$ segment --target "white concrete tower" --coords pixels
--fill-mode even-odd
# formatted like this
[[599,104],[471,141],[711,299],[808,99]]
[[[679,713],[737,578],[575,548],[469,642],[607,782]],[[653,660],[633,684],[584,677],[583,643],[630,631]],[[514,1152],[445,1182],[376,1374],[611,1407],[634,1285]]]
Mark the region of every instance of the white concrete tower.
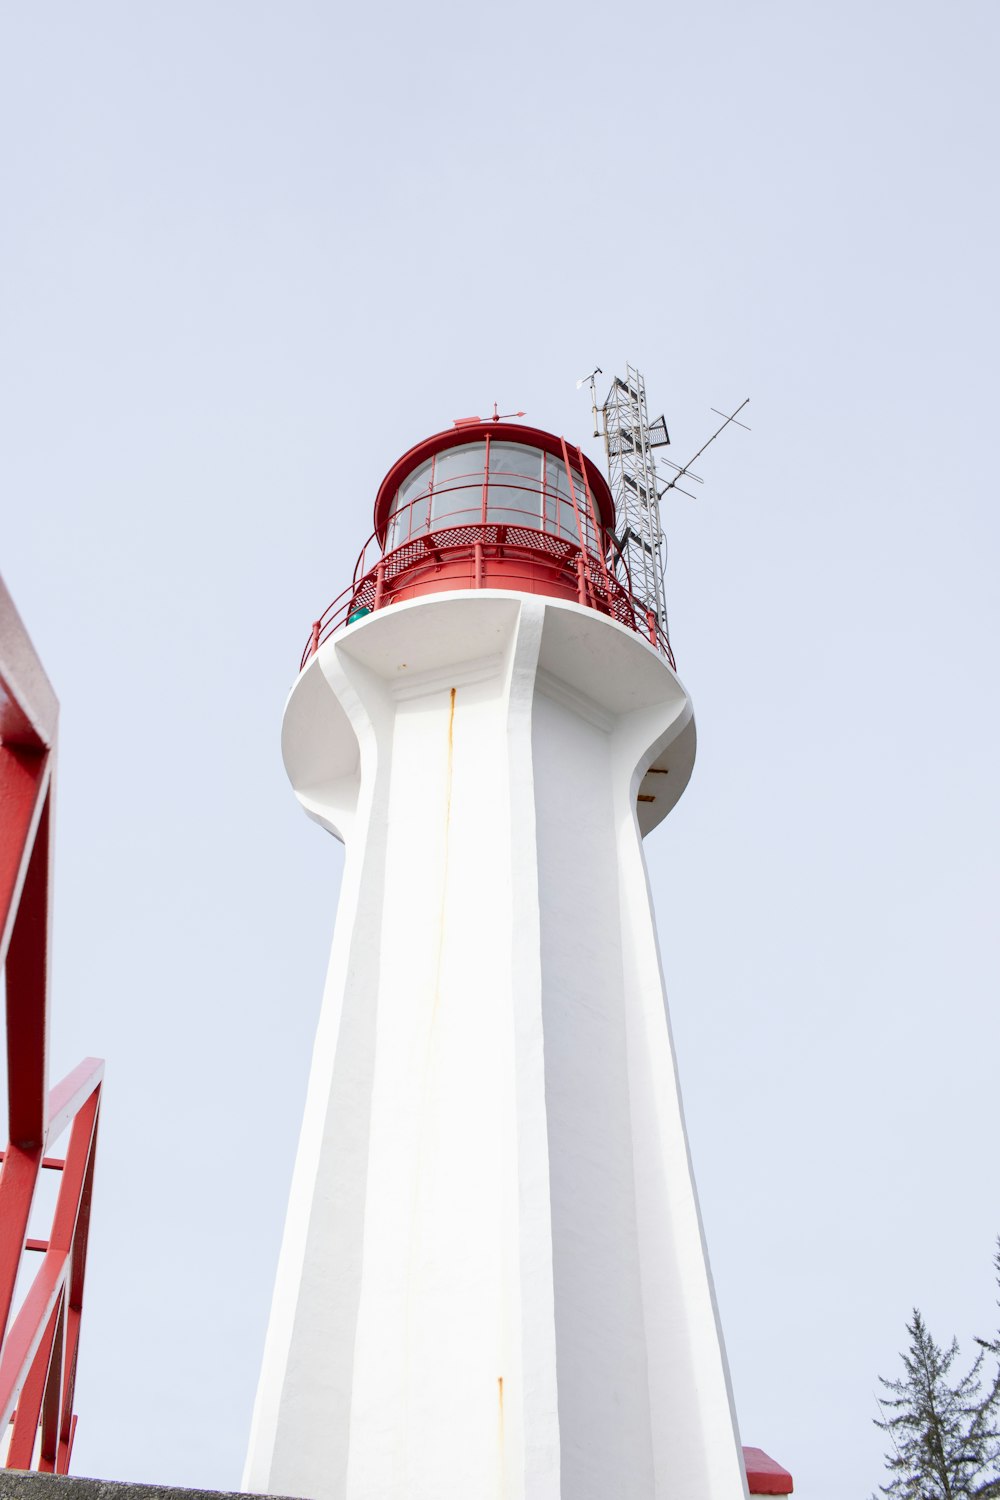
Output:
[[376,502],[377,563],[360,562],[355,583],[319,624],[285,710],[282,751],[304,810],[347,845],[343,884],[243,1484],[252,1491],[333,1500],[741,1500],[746,1484],[684,1127],[641,840],[679,799],[691,772],[695,740],[690,698],[607,563],[614,519],[610,490],[594,464],[556,437],[527,427],[464,423],[412,449],[387,475]]

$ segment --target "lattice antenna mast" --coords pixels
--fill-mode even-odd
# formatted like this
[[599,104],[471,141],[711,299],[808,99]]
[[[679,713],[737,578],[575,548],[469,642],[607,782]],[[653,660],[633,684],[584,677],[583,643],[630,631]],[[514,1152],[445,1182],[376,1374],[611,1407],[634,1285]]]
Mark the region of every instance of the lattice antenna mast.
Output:
[[[620,550],[615,569],[655,627],[663,643],[669,648],[669,631],[665,599],[666,541],[661,522],[660,501],[670,489],[695,498],[677,482],[682,479],[700,484],[704,482],[691,466],[731,423],[749,430],[745,423],[736,420],[749,402],[748,397],[730,415],[711,409],[725,419],[685,465],[663,460],[675,473],[661,489],[652,450],[670,443],[664,416],[649,421],[643,376],[628,364],[625,379],[616,376],[601,411],[610,484],[615,501],[616,531]],[[597,370],[589,379],[593,398]]]
[[663,415],[649,422],[643,376],[633,367],[626,364],[626,378],[615,377],[601,411],[610,484],[615,502],[617,539],[621,550],[616,565],[640,606],[655,619],[657,632],[668,644],[669,636],[665,597],[666,544],[660,518],[658,481],[652,449],[670,442]]

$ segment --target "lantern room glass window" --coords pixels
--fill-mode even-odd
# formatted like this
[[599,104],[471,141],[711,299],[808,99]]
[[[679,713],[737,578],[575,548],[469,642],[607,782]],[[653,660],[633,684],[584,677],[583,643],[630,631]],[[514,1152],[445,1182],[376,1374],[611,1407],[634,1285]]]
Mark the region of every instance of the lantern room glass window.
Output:
[[582,472],[537,447],[492,438],[442,450],[416,468],[402,483],[390,507],[386,540],[387,551],[417,536],[434,531],[474,525],[508,525],[548,532],[596,553],[602,549],[594,524],[593,505]]

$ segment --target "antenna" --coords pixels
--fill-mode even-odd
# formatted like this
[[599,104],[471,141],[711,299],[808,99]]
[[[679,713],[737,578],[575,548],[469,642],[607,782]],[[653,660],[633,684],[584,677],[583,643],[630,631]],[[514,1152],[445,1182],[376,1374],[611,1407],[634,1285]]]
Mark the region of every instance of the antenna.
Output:
[[[732,414],[727,415],[714,408],[710,408],[715,415],[725,416],[724,422],[707,440],[686,465],[680,466],[668,462],[676,471],[674,476],[659,493],[660,500],[672,488],[678,487],[677,482],[681,477],[686,477],[700,483],[705,482],[691,471],[691,466],[731,422],[747,431],[753,430],[746,424],[737,421],[738,414],[749,404],[749,397],[745,399]],[[698,498],[687,491],[680,488],[679,492],[691,498]]]
[[[726,418],[687,463],[680,465],[664,458],[674,476],[660,488],[653,450],[671,443],[664,416],[649,421],[644,379],[635,368],[627,364],[625,379],[616,376],[600,411],[610,485],[614,496],[618,551],[614,567],[640,606],[655,617],[658,634],[669,648],[669,633],[665,597],[666,541],[662,526],[660,501],[673,488],[690,498],[697,498],[678,483],[682,478],[701,485],[705,481],[693,471],[693,465],[730,423],[751,430],[737,419],[749,402],[748,397],[729,415],[712,408],[713,413]],[[602,435],[598,429],[595,383],[599,368],[578,382],[578,388],[589,381],[594,408],[595,436]]]
[[595,367],[594,371],[588,376],[581,377],[576,384],[578,391],[585,383],[590,385],[593,422],[593,437],[597,438],[601,435],[598,422],[598,411],[596,397],[596,376],[603,373],[601,367]]

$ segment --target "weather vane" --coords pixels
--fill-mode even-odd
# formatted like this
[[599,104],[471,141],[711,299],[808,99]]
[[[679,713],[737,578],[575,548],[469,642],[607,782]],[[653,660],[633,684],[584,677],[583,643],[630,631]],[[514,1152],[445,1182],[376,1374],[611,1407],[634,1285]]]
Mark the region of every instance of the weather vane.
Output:
[[499,422],[510,419],[526,416],[525,410],[502,414],[498,410],[498,403],[494,400],[492,417],[484,418],[477,416],[454,419],[453,426],[458,427],[476,425],[488,420]]

